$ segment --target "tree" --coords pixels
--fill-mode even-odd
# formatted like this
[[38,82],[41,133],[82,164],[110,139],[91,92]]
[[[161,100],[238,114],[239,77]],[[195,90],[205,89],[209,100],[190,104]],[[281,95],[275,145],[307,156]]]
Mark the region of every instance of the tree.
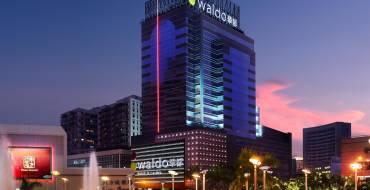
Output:
[[[277,168],[279,164],[278,160],[271,154],[258,154],[258,153],[247,148],[243,148],[240,153],[238,159],[238,163],[237,167],[235,171],[235,178],[233,182],[231,184],[229,190],[238,190],[242,189],[242,188],[245,183],[245,179],[244,174],[246,173],[251,173],[250,182],[253,182],[253,178],[254,166],[248,160],[252,157],[256,157],[261,160],[262,164],[263,165],[267,165],[273,168]],[[258,180],[259,180],[258,184],[262,185],[262,172],[259,170],[257,170],[259,175]],[[269,182],[273,180],[272,176],[268,175],[267,177]],[[272,186],[275,184],[270,183],[267,185]],[[250,183],[250,187],[252,187],[254,183]]]
[[234,169],[228,166],[223,165],[219,165],[211,169],[207,174],[207,189],[212,190],[227,190],[229,186],[235,177]]
[[39,182],[30,182],[28,181],[24,178],[23,178],[21,183],[20,190],[32,190],[36,188],[36,187],[40,187],[43,185]]

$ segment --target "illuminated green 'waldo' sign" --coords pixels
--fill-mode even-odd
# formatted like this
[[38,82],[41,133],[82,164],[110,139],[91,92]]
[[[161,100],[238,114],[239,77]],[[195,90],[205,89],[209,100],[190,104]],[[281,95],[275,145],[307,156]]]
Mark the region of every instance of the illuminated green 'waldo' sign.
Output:
[[235,28],[239,28],[240,16],[240,7],[229,0],[159,0],[157,5],[157,0],[148,0],[145,4],[145,18],[150,18],[154,17],[158,14],[162,14],[176,8],[187,5],[193,8],[195,11],[206,14],[218,20]]

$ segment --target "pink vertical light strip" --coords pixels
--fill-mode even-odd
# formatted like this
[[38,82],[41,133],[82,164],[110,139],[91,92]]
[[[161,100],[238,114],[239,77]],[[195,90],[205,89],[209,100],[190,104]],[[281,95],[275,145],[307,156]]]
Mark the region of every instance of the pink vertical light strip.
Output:
[[156,27],[156,80],[157,84],[156,88],[157,94],[157,133],[160,133],[160,36],[159,31],[160,33],[159,24],[160,26],[159,9],[159,0],[157,0],[157,8]]

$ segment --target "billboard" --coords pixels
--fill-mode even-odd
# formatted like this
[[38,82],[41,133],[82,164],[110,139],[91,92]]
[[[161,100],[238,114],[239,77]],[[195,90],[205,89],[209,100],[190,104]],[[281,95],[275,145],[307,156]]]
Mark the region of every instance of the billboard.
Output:
[[9,150],[11,157],[13,161],[13,166],[15,178],[19,179],[23,178],[32,179],[52,179],[51,173],[52,159],[52,151],[50,147],[10,147]]

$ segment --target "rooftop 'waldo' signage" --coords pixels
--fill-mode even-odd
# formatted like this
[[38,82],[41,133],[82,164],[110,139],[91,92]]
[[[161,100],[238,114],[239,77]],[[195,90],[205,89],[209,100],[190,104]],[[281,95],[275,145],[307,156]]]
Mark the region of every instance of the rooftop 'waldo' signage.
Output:
[[239,28],[240,18],[240,7],[229,0],[158,0],[159,4],[157,6],[157,0],[150,0],[145,3],[145,12],[146,18],[150,18],[156,16],[157,14],[161,14],[181,6],[188,5],[193,8],[197,11],[208,15],[222,22],[235,28]]

